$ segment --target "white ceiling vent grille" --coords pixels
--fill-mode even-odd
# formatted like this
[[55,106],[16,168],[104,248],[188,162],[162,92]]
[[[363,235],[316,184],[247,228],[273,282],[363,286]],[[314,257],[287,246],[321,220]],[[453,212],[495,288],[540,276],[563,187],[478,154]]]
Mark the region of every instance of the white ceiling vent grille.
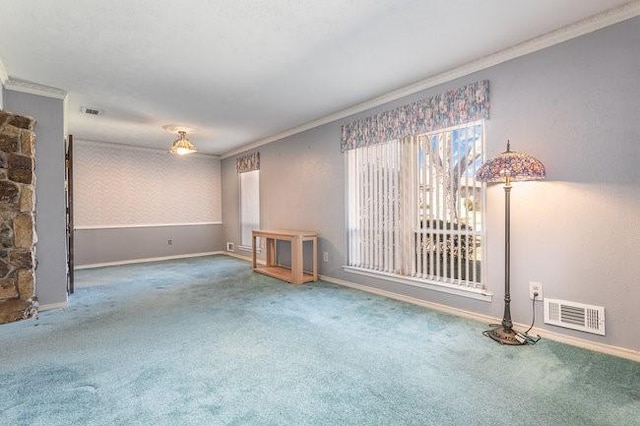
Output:
[[601,335],[605,335],[605,316],[604,307],[595,306],[561,300],[544,298],[544,322],[550,324],[558,326],[577,330]]
[[102,110],[96,108],[88,107],[83,107],[85,106],[81,107],[81,112],[84,114],[97,116],[102,114]]

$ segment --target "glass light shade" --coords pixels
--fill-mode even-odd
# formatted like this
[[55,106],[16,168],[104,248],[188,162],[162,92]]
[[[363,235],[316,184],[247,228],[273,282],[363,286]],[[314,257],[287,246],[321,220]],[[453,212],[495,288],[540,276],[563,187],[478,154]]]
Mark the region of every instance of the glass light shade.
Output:
[[172,147],[169,151],[173,154],[182,155],[193,153],[197,151],[195,147],[186,137],[186,133],[183,131],[178,131],[180,137],[174,142]]
[[506,151],[485,162],[478,170],[476,174],[477,181],[492,182],[518,181],[537,180],[544,179],[546,175],[546,171],[544,165],[536,158],[526,153],[514,152],[510,150],[510,143],[508,142]]

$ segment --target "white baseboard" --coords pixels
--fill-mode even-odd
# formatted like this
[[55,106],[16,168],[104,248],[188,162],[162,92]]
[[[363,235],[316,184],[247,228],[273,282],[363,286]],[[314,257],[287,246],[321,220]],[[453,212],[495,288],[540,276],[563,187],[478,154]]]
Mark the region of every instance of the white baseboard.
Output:
[[[614,356],[631,360],[636,362],[640,362],[640,351],[637,351],[622,347],[604,344],[590,341],[544,329],[534,327],[530,333],[533,335],[538,335],[544,338],[566,344]],[[528,326],[519,324],[517,325],[519,326],[528,328]]]
[[194,253],[188,254],[178,255],[148,258],[135,259],[100,263],[81,265],[77,265],[73,268],[76,270],[87,269],[110,266],[114,266],[131,264],[153,262],[178,259],[207,256],[221,254],[230,254],[222,251],[215,251],[213,252]]
[[59,309],[66,309],[69,305],[68,299],[67,301],[55,303],[39,305],[38,310],[40,312]]
[[[220,254],[224,254],[228,256],[243,260],[250,262],[252,262],[252,257],[250,256],[245,256],[231,252],[223,252]],[[266,261],[261,259],[257,259],[257,264],[264,265],[266,264]]]
[[[323,275],[318,276],[324,281],[382,296],[439,311],[489,324],[501,322],[501,318],[498,318],[463,310],[396,293],[359,284]],[[544,338],[573,346],[639,362],[640,362],[640,351],[633,350],[621,347],[604,344],[578,338],[536,327],[534,327],[530,333],[532,335],[538,335]],[[528,325],[522,324],[513,324],[518,327],[528,328]]]

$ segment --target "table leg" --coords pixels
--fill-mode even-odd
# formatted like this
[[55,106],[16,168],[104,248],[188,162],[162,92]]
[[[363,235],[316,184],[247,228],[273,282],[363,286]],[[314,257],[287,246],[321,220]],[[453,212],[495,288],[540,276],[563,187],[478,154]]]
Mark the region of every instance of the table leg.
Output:
[[317,242],[317,238],[313,238],[312,240],[313,250],[313,280],[317,282],[318,276],[318,272],[317,274],[318,268],[318,261]]
[[257,265],[257,251],[256,242],[257,238],[255,234],[253,234],[252,237],[252,268],[255,269],[256,269]]
[[267,262],[267,266],[272,266],[276,265],[277,255],[277,240],[272,238],[267,238],[266,241],[267,255],[266,253]]
[[293,284],[301,284],[303,281],[303,245],[301,237],[294,237],[291,242],[292,245],[291,250],[291,257],[292,279]]

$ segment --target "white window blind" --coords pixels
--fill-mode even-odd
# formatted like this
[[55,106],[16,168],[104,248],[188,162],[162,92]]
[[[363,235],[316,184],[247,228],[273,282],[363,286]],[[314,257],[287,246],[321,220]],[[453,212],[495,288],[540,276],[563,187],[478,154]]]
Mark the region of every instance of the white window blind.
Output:
[[348,216],[349,266],[386,274],[404,276],[432,283],[483,290],[482,274],[483,216],[482,201],[484,197],[483,187],[475,179],[475,172],[482,162],[484,145],[482,121],[471,124],[380,144],[348,150]]
[[251,249],[252,245],[252,230],[260,228],[260,208],[259,185],[259,169],[238,174],[240,178],[240,210],[241,248]]

